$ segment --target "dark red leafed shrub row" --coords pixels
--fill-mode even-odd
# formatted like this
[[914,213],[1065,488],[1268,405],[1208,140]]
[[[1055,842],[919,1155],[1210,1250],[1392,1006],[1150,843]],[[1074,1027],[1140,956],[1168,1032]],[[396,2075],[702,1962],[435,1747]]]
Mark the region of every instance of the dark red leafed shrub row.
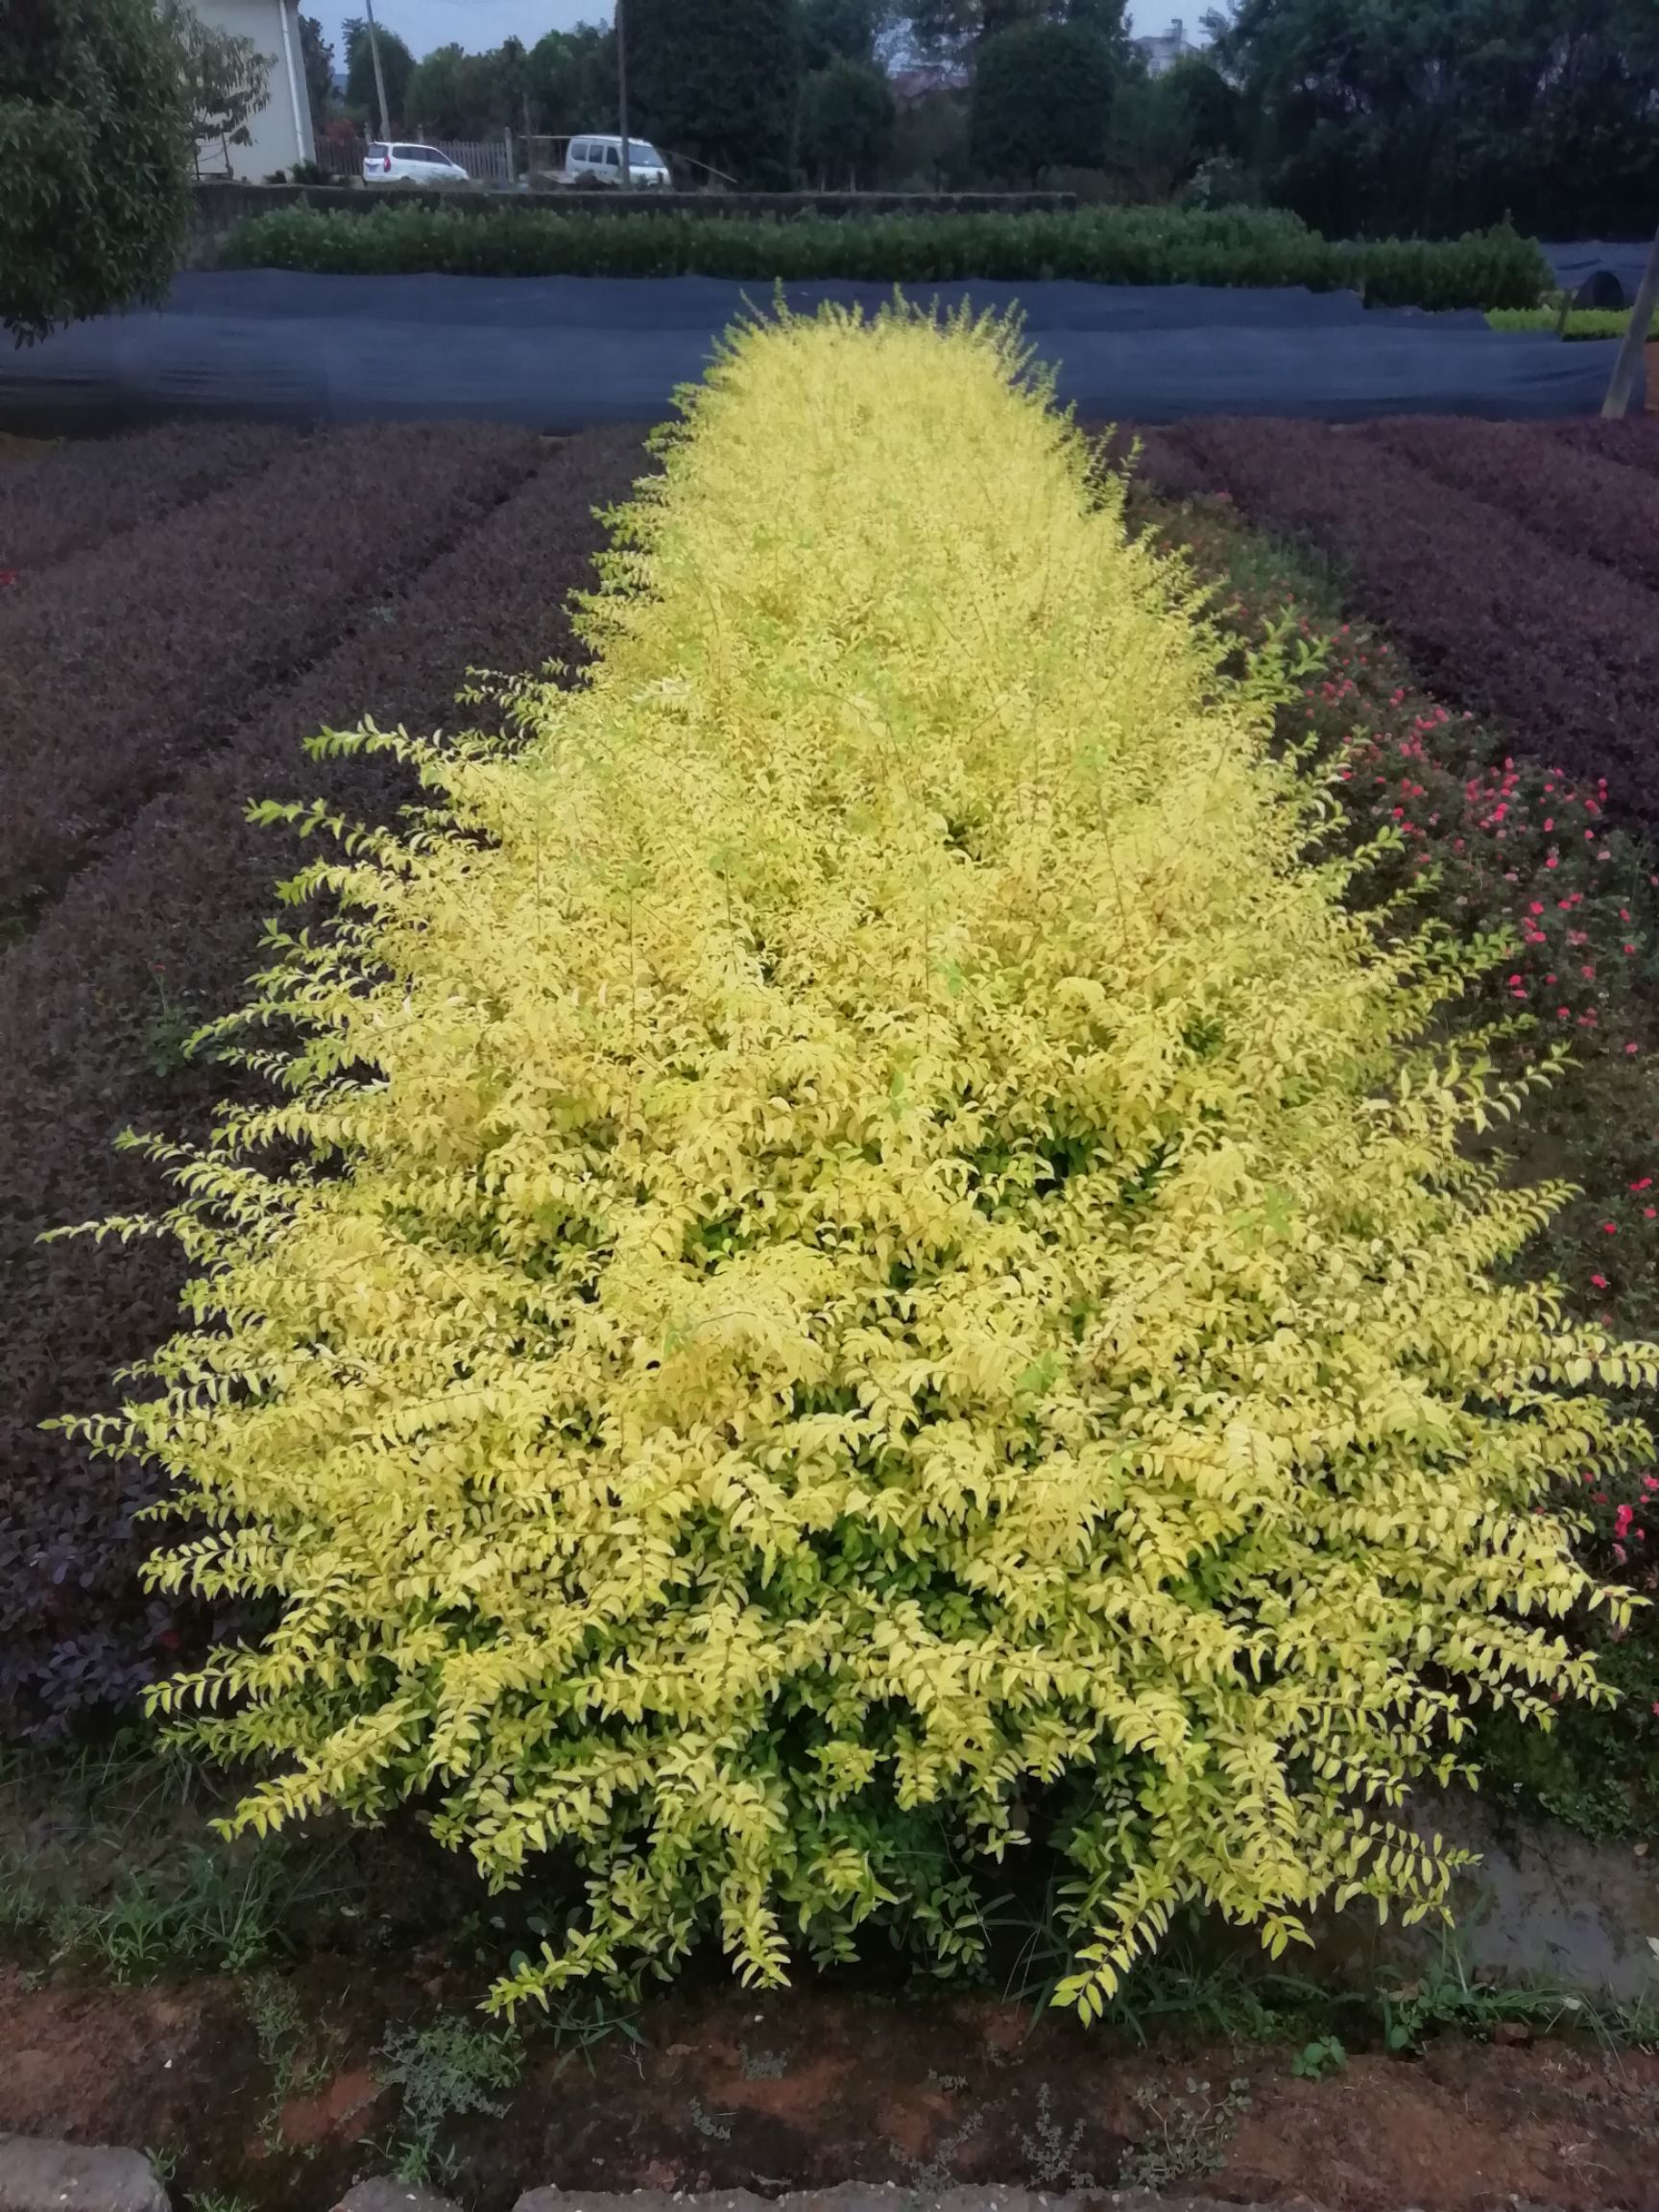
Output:
[[70,554],[156,521],[241,479],[254,476],[293,447],[295,432],[271,425],[227,424],[168,424],[118,440],[79,442],[0,470],[0,567],[25,578]]
[[1366,426],[1360,436],[1446,484],[1494,505],[1557,547],[1593,558],[1649,589],[1659,588],[1659,486],[1650,475],[1589,448],[1568,445],[1527,424],[1425,418],[1402,418]]
[[1652,474],[1659,474],[1659,417],[1649,415],[1616,421],[1591,419],[1551,425],[1549,435],[1560,443]]
[[[574,653],[564,611],[568,592],[591,584],[590,560],[604,539],[592,509],[621,499],[649,465],[637,432],[593,432],[543,455],[533,475],[387,606],[284,688],[269,693],[220,746],[147,806],[0,967],[0,1737],[51,1738],[90,1711],[128,1701],[203,1624],[146,1599],[134,1575],[145,1539],[130,1518],[148,1494],[142,1470],[113,1466],[35,1425],[54,1413],[111,1406],[113,1370],[156,1345],[176,1325],[180,1258],[161,1244],[36,1243],[43,1228],[161,1204],[167,1195],[151,1166],[111,1148],[122,1125],[201,1133],[236,1072],[182,1060],[180,1047],[190,1028],[240,999],[275,902],[273,884],[318,849],[244,819],[250,797],[326,797],[353,818],[389,819],[412,792],[390,762],[309,760],[301,740],[324,727],[349,728],[368,713],[383,728],[479,727],[490,716],[453,700],[470,666],[516,673]],[[423,495],[408,474],[403,493],[412,514]]]
[[1166,496],[1183,498],[1200,494],[1211,488],[1208,470],[1178,445],[1169,431],[1151,426],[1118,425],[1095,433],[1098,452],[1109,467],[1119,472],[1129,468],[1138,447],[1140,459],[1134,464],[1141,476],[1156,485]]
[[1389,629],[1410,655],[1421,677],[1448,701],[1504,719],[1532,755],[1593,785],[1604,777],[1614,809],[1643,825],[1659,820],[1659,782],[1653,740],[1659,726],[1659,596],[1587,556],[1565,551],[1496,506],[1449,486],[1362,434],[1304,421],[1190,421],[1168,435],[1213,489],[1228,491],[1251,518],[1314,542],[1348,573],[1357,604]]
[[0,916],[31,914],[59,894],[86,855],[234,722],[260,689],[287,679],[436,555],[529,471],[541,448],[533,434],[500,427],[421,425],[347,429],[310,438],[296,433],[273,467],[156,523],[70,557],[0,597]]

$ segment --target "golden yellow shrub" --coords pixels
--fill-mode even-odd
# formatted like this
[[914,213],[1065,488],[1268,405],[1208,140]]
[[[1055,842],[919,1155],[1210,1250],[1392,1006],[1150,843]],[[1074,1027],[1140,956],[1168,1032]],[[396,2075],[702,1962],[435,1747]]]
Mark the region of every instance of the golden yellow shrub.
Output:
[[[522,686],[527,753],[405,746],[441,802],[419,835],[359,838],[331,880],[356,917],[338,945],[291,941],[252,1015],[308,1025],[279,1108],[229,1114],[212,1149],[175,1159],[196,1313],[105,1441],[158,1460],[196,1524],[157,1564],[159,1583],[276,1601],[272,1633],[164,1686],[156,1702],[213,1753],[272,1763],[237,1817],[257,1829],[338,1804],[370,1815],[418,1792],[496,1883],[561,1844],[588,1868],[586,1915],[493,1993],[506,2006],[588,1974],[667,1967],[712,1922],[746,1978],[783,1980],[790,1947],[845,1956],[858,1922],[881,1913],[944,1968],[979,1939],[967,1861],[1022,1839],[1015,1800],[1063,1808],[1076,1967],[1059,1994],[1090,2017],[1181,1900],[1208,1900],[1281,1947],[1322,1896],[1436,1905],[1450,1859],[1388,1815],[1412,1775],[1451,1769],[1472,1696],[1547,1716],[1552,1693],[1596,1693],[1551,1623],[1592,1590],[1545,1500],[1554,1478],[1647,1448],[1587,1386],[1659,1373],[1659,1354],[1564,1324],[1553,1292],[1492,1279],[1562,1191],[1504,1190],[1458,1142],[1497,1110],[1478,1044],[1449,1055],[1417,1042],[1474,957],[1429,934],[1387,949],[1340,901],[1349,867],[1299,863],[1322,799],[1264,750],[1276,668],[1223,685],[1219,645],[1180,576],[1125,537],[1119,492],[1030,387],[1006,332],[890,315],[874,328],[832,315],[735,340],[638,497],[588,618],[602,658],[583,687]],[[275,1138],[316,1159],[297,1175],[260,1166]]]

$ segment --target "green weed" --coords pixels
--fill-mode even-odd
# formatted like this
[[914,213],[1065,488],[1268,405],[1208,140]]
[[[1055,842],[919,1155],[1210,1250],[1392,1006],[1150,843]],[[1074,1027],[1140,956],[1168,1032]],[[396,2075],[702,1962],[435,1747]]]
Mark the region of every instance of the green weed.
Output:
[[1247,2080],[1236,2078],[1224,2098],[1214,2099],[1210,2083],[1189,2077],[1185,2093],[1174,2098],[1167,2112],[1151,2090],[1137,2091],[1135,2100],[1148,2118],[1147,2134],[1124,2155],[1118,2180],[1120,2187],[1158,2190],[1212,2176],[1224,2164],[1228,2139],[1238,2119],[1251,2105]]
[[1085,2126],[1081,2120],[1074,2124],[1070,2139],[1063,2139],[1058,2123],[1052,2118],[1050,2093],[1046,2082],[1039,2088],[1038,2116],[1035,2135],[1022,2134],[1022,2148],[1032,2182],[1043,2188],[1056,2188],[1066,2180],[1074,2191],[1090,2192],[1096,2186],[1094,2175],[1079,2160],[1079,2148]]
[[1293,2058],[1290,2071],[1296,2078],[1318,2080],[1346,2069],[1347,2054],[1344,2046],[1335,2035],[1326,2035],[1309,2041]]
[[380,2071],[381,2082],[401,2092],[401,2117],[408,2136],[394,2149],[398,2179],[418,2183],[430,2178],[436,2159],[438,2132],[452,2119],[473,2112],[499,2116],[506,2108],[487,2093],[493,2089],[510,2088],[517,2083],[522,2066],[522,2051],[516,2036],[485,2029],[461,2016],[445,2016],[421,2029],[408,2028],[390,2034],[379,2055],[388,2062]]
[[1449,2032],[1487,2037],[1502,2024],[1523,2024],[1543,2036],[1562,2029],[1593,2034],[1606,2048],[1632,2044],[1649,2049],[1659,2042],[1659,2008],[1649,2000],[1632,2004],[1603,2004],[1551,1983],[1512,1981],[1481,1974],[1470,1964],[1465,1942],[1449,1933],[1432,1961],[1415,1978],[1380,1996],[1385,2048],[1398,2053],[1417,2051],[1431,2034]]
[[268,1972],[252,1977],[245,1989],[246,2003],[254,2029],[260,2060],[271,2076],[271,2091],[260,2129],[268,2151],[279,2145],[282,2110],[291,2096],[324,2087],[330,2071],[325,2060],[314,2060],[309,2067],[301,2066],[300,2056],[305,2037],[305,2022],[293,1987]]

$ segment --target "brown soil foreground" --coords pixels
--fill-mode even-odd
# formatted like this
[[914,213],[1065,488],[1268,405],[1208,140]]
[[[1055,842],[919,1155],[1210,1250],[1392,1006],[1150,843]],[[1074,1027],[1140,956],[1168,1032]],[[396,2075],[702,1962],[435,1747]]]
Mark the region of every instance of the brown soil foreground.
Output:
[[[1059,2191],[1141,2183],[1242,2202],[1310,2197],[1337,2212],[1492,2212],[1515,2199],[1577,2212],[1659,2205],[1659,2056],[1576,2040],[1434,2041],[1416,2058],[1359,2053],[1323,2080],[1292,2076],[1293,2046],[1161,2040],[1150,2049],[989,2000],[936,1991],[892,2001],[814,1989],[773,1996],[681,1991],[647,2004],[633,2021],[640,2041],[614,2032],[589,2052],[556,2052],[531,2034],[522,2078],[498,2113],[456,2120],[440,2140],[456,2160],[445,2184],[478,2212],[500,2212],[536,2183],[602,2190],[823,2187],[841,2181],[1026,2183]],[[401,2125],[396,2097],[378,2085],[374,2056],[389,2025],[469,2008],[440,1969],[419,1984],[323,1959],[289,1983],[305,2027],[287,2078],[307,2087],[285,2098],[256,2037],[250,1985],[227,1977],[133,1988],[60,1981],[35,1987],[16,1967],[0,1968],[0,2129],[145,2148],[175,2159],[176,2190],[231,2192],[260,2210],[326,2204],[358,2176],[386,2169]]]

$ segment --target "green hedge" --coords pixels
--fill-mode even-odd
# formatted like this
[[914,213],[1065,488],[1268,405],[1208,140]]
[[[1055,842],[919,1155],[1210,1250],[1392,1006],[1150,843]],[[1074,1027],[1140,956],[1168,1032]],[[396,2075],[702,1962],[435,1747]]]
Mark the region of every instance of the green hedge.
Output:
[[1531,307],[1550,284],[1550,271],[1537,245],[1505,228],[1447,242],[1340,243],[1325,240],[1285,211],[1091,207],[1051,214],[772,219],[645,213],[607,222],[542,209],[466,210],[387,205],[362,215],[292,207],[247,219],[228,234],[220,263],[345,274],[712,276],[744,278],[844,278],[902,282],[1071,278],[1120,283],[1354,288],[1377,303],[1434,307]]
[[[1529,309],[1494,309],[1488,318],[1496,328],[1513,332],[1558,331],[1567,340],[1593,340],[1622,337],[1629,325],[1632,310],[1570,309],[1563,327],[1558,306],[1545,306]],[[1655,312],[1648,335],[1659,338],[1659,311]]]

